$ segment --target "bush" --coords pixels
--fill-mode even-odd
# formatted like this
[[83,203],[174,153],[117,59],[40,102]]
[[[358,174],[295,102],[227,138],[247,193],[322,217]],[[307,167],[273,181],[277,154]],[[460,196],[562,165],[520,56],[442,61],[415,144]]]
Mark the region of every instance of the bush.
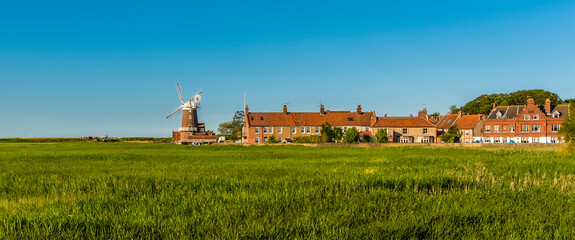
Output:
[[348,129],[343,136],[343,142],[346,143],[357,143],[359,140],[359,134],[358,130],[354,127]]
[[365,135],[360,137],[360,142],[364,142],[366,143],[373,142],[373,140],[371,136],[369,135]]
[[387,130],[385,129],[378,129],[375,135],[376,142],[379,143],[388,143],[389,141],[388,137],[387,136]]
[[323,139],[321,135],[310,135],[312,136],[296,137],[293,140],[294,143],[324,143]]
[[269,137],[268,142],[269,143],[278,143],[278,141],[276,137],[274,136],[276,135],[273,135]]

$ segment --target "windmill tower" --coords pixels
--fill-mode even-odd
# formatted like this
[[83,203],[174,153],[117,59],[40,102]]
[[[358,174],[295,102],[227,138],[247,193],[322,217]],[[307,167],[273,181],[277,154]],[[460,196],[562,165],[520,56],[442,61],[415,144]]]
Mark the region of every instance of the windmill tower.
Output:
[[200,90],[188,100],[185,103],[183,97],[179,83],[177,83],[177,87],[179,95],[180,100],[182,105],[177,108],[168,115],[166,116],[166,120],[167,119],[173,116],[181,110],[182,112],[182,124],[178,131],[183,132],[190,132],[194,133],[199,132],[198,126],[199,126],[197,114],[197,109],[201,108],[200,107],[201,97],[202,90]]

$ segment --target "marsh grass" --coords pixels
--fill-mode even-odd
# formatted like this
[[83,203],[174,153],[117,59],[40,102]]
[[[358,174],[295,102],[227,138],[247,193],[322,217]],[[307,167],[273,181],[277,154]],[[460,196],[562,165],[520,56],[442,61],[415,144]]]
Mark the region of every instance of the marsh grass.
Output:
[[375,147],[365,148],[285,146],[186,146],[166,144],[66,142],[53,144],[22,144],[0,143],[0,238],[134,238],[161,239],[200,238],[204,239],[239,238],[271,238],[294,239],[327,238],[544,238],[570,238],[575,235],[575,158],[571,155],[559,155],[553,151],[523,148]]

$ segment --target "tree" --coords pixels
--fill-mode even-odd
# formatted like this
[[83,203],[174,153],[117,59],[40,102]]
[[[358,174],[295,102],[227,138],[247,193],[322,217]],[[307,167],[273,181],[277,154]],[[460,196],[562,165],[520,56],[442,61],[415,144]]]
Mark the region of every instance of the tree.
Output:
[[371,136],[366,134],[362,136],[360,136],[360,142],[368,143],[373,141]]
[[439,112],[435,112],[431,114],[428,116],[438,119],[440,115],[440,113]]
[[381,129],[378,129],[375,135],[376,142],[379,143],[388,143],[389,141],[388,137],[387,136],[387,130],[385,129],[379,128]]
[[575,101],[571,101],[569,104],[569,114],[568,114],[564,116],[564,120],[561,124],[561,126],[558,133],[563,134],[564,139],[567,143],[563,148],[561,151],[568,153],[575,153],[575,113],[574,115],[575,107]]
[[244,112],[242,111],[236,111],[232,120],[232,121],[220,123],[218,129],[219,134],[222,135],[231,140],[237,140],[241,138],[241,136],[244,120]]
[[441,140],[444,142],[449,143],[455,143],[459,142],[461,135],[460,131],[457,126],[458,125],[453,125],[448,129],[447,133],[446,133],[441,136]]
[[359,140],[359,132],[355,127],[351,127],[353,128],[348,129],[343,136],[343,142],[346,143],[357,143]]
[[466,113],[473,114],[489,114],[493,107],[493,104],[506,106],[509,105],[522,105],[526,104],[526,100],[530,98],[534,99],[536,105],[544,105],[547,98],[550,99],[553,105],[559,104],[563,102],[556,93],[554,93],[540,89],[534,89],[532,90],[524,90],[508,93],[484,94],[467,103],[463,107],[458,108],[454,105],[450,107],[450,113],[455,114],[460,110]]
[[331,126],[326,122],[321,125],[320,133],[322,138],[323,142],[328,142],[332,141],[334,134],[334,132]]
[[342,128],[336,127],[334,127],[333,130],[333,140],[342,140],[344,132],[343,134],[343,132]]

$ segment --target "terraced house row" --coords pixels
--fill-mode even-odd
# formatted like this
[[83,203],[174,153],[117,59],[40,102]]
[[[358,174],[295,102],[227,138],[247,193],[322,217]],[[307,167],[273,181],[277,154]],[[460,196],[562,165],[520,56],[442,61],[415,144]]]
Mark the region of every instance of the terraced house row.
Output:
[[527,104],[518,106],[498,106],[494,105],[492,110],[487,116],[480,114],[449,114],[435,118],[429,116],[426,109],[418,112],[417,116],[392,117],[384,116],[378,117],[374,111],[368,112],[362,111],[362,106],[358,105],[356,111],[334,111],[326,110],[322,104],[318,112],[289,112],[285,104],[282,112],[250,112],[247,104],[244,109],[245,115],[242,141],[249,143],[267,143],[270,136],[274,136],[280,141],[290,141],[296,137],[320,135],[321,125],[326,123],[332,126],[341,128],[344,132],[353,127],[357,128],[362,136],[374,136],[379,129],[387,129],[389,142],[412,143],[429,143],[440,142],[439,136],[445,133],[451,126],[456,125],[462,134],[461,143],[556,143],[561,141],[558,132],[565,115],[570,114],[568,104],[552,106],[550,100],[547,100],[545,106],[537,106],[532,99],[528,99]]

